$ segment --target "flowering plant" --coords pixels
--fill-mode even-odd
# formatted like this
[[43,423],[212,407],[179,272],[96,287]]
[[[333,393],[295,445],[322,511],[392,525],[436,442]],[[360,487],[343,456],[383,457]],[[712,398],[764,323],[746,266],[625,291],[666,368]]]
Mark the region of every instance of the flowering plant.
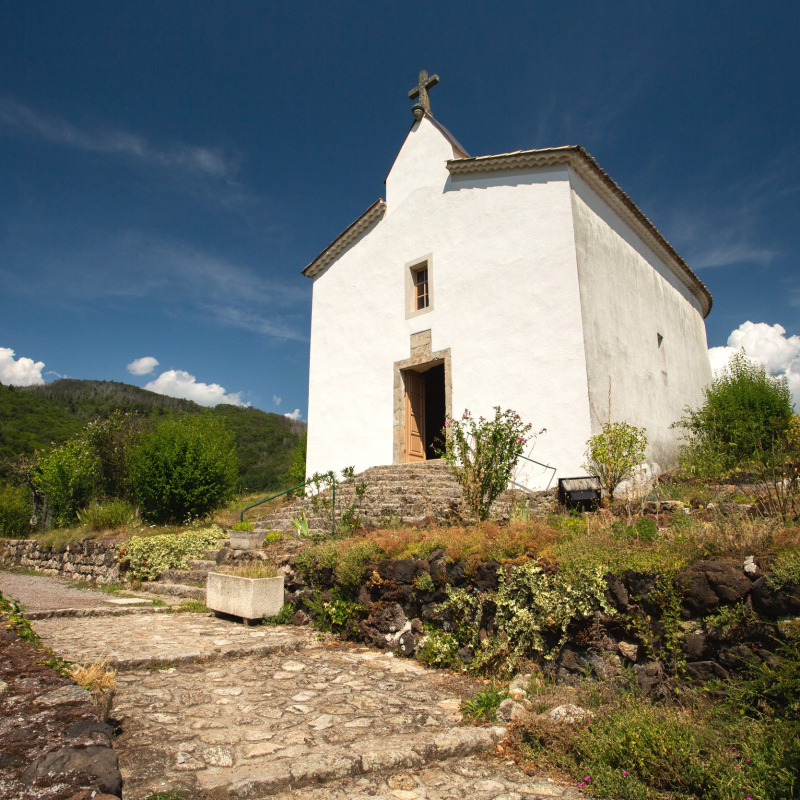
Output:
[[523,423],[518,414],[511,410],[502,411],[496,405],[494,419],[487,420],[482,416],[476,420],[467,409],[460,419],[448,419],[445,424],[446,440],[443,448],[439,451],[450,467],[463,488],[465,504],[477,520],[486,520],[493,501],[508,487],[515,466],[529,437],[532,425]]
[[599,478],[608,499],[613,501],[614,491],[621,482],[632,475],[636,467],[644,460],[647,443],[645,429],[636,427],[623,422],[608,422],[603,424],[601,432],[589,439],[587,443],[586,462],[583,467]]

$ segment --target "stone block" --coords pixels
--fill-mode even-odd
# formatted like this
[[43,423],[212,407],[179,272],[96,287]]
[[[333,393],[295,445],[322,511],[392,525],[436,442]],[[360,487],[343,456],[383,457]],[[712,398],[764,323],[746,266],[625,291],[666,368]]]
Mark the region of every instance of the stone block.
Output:
[[272,578],[248,578],[209,571],[206,592],[206,605],[212,610],[248,619],[259,619],[266,616],[276,616],[283,606],[284,592],[284,579],[282,575]]
[[264,531],[237,531],[229,530],[230,544],[230,548],[236,550],[247,550],[258,549],[263,545],[264,539]]

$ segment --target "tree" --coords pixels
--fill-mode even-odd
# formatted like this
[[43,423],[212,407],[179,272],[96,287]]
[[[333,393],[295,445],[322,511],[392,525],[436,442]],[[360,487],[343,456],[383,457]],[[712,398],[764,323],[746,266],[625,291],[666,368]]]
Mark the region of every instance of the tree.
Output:
[[166,419],[151,430],[141,435],[131,449],[128,464],[130,483],[143,517],[157,523],[182,522],[192,518],[202,518],[233,496],[237,477],[235,443],[223,423],[209,415]]
[[644,430],[623,422],[609,422],[603,423],[601,432],[588,439],[586,457],[588,462],[583,465],[590,473],[598,476],[609,500],[613,501],[616,488],[624,480],[632,475],[635,468],[644,460],[647,441]]

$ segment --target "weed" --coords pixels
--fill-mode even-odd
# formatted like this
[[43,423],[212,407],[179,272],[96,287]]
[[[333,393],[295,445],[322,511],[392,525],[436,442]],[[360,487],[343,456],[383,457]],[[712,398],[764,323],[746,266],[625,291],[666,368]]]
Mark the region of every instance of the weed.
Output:
[[238,531],[253,531],[253,526],[251,522],[240,521],[231,526],[231,530]]
[[800,548],[791,548],[778,555],[772,569],[768,582],[774,589],[779,589],[786,585],[796,585],[800,584]]
[[296,612],[296,608],[294,604],[290,603],[285,603],[277,615],[265,617],[263,619],[263,624],[269,626],[285,625],[290,624],[292,619]]
[[461,713],[465,719],[470,719],[476,722],[495,722],[497,718],[497,710],[500,705],[508,696],[508,692],[503,688],[498,688],[494,683],[492,686],[477,693],[473,699],[461,704]]

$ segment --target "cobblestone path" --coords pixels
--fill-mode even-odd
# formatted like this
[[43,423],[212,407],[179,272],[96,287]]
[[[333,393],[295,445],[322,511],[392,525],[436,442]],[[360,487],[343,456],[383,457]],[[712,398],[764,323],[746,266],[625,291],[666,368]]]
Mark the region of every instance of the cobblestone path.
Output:
[[525,773],[487,753],[505,734],[504,728],[464,726],[458,710],[462,699],[476,691],[473,683],[370,648],[323,640],[308,628],[254,628],[204,615],[184,614],[43,619],[34,624],[44,643],[66,659],[85,661],[107,656],[120,669],[112,717],[119,725],[115,744],[124,780],[124,800],[142,800],[153,793],[186,788],[191,797],[214,799],[276,797],[287,800],[340,800],[371,797],[392,800],[430,800],[582,797],[578,791]]

